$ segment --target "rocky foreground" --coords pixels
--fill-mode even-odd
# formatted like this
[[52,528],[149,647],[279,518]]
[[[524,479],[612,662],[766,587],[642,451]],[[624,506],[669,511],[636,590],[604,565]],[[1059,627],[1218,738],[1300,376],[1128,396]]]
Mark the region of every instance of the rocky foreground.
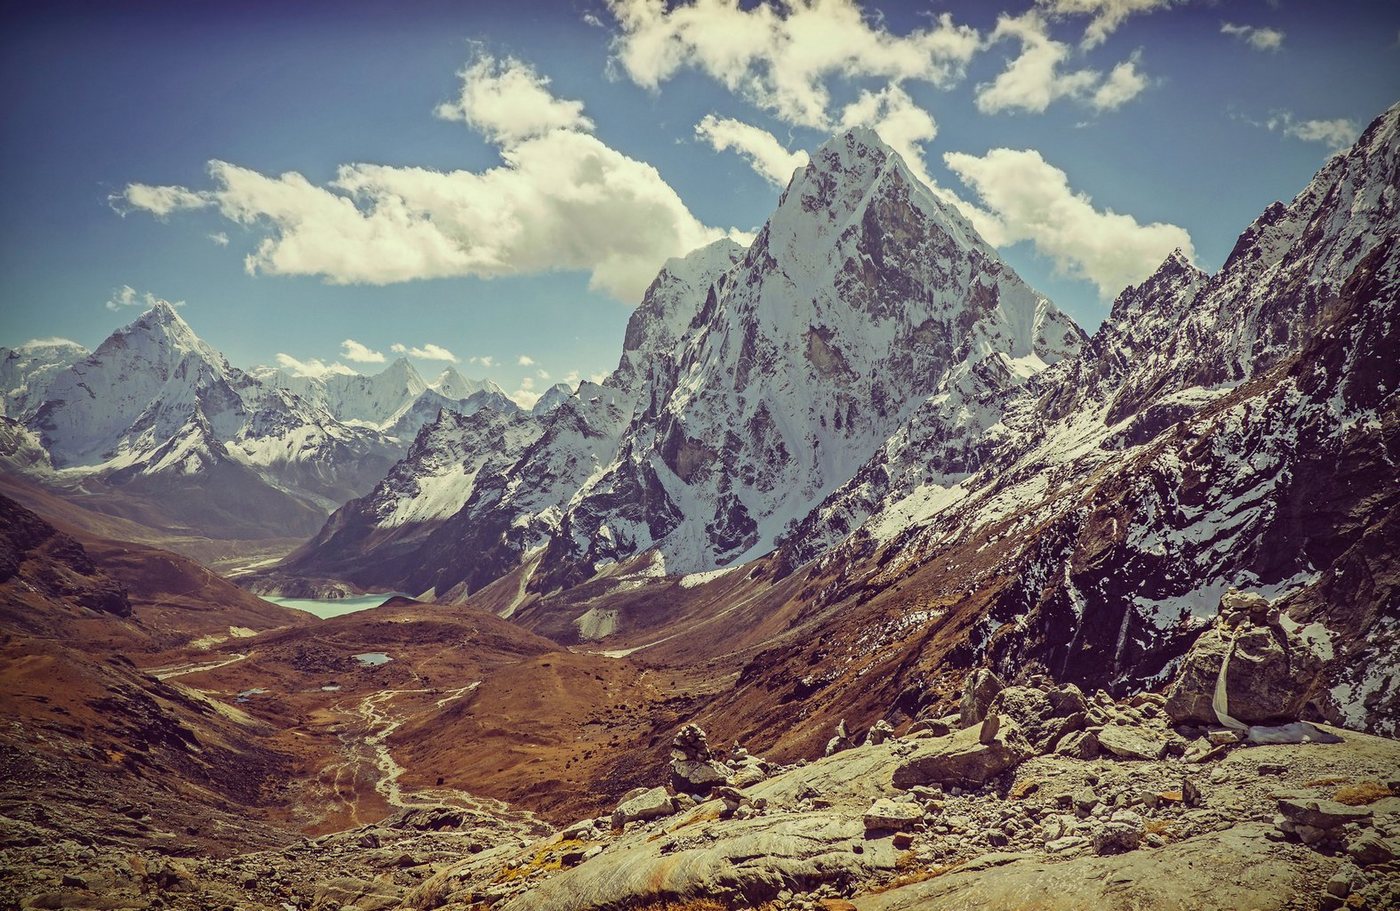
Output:
[[[1307,642],[1281,625],[1263,599],[1227,594],[1215,629],[1189,654],[1171,688],[1119,700],[1034,676],[1008,687],[986,670],[969,675],[958,710],[919,718],[902,734],[880,721],[859,737],[841,725],[822,758],[779,767],[736,746],[717,751],[694,724],[676,731],[667,779],[625,795],[612,813],[553,830],[525,817],[448,806],[400,811],[377,824],[225,858],[199,857],[174,834],[164,849],[134,846],[106,827],[54,826],[39,804],[7,805],[0,843],[8,908],[502,909],[508,911],[787,909],[1233,909],[1392,908],[1400,906],[1400,741],[1299,721],[1290,697]],[[158,828],[160,820],[133,819],[133,826]]]

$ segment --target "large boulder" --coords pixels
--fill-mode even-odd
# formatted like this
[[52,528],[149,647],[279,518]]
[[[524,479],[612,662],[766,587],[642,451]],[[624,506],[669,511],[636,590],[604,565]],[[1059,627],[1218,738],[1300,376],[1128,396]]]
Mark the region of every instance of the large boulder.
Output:
[[987,668],[976,668],[964,679],[964,686],[959,708],[961,727],[966,728],[981,722],[986,716],[992,701],[1005,686],[999,677]]
[[643,821],[669,815],[674,812],[674,805],[671,797],[664,788],[656,787],[644,791],[621,802],[612,815],[612,827],[619,829],[631,822]]
[[937,785],[945,787],[977,788],[1031,756],[1034,752],[1021,734],[1014,720],[1008,717],[992,715],[984,719],[983,725],[965,729],[949,736],[922,741],[916,751],[894,770],[893,779],[895,787],[906,790],[919,785]]
[[1284,722],[1298,719],[1303,713],[1307,700],[1323,665],[1319,658],[1302,638],[1287,631],[1262,598],[1231,591],[1221,599],[1221,615],[1214,626],[1201,634],[1188,652],[1166,699],[1165,710],[1172,723],[1220,724],[1212,704],[1222,664],[1229,655],[1225,689],[1228,715],[1247,725]]
[[1036,752],[1042,753],[1050,751],[1061,737],[1070,732],[1083,729],[1085,725],[1087,704],[1081,691],[1072,685],[1047,691],[1027,686],[1009,686],[997,693],[989,705],[988,713],[1008,716],[1015,720],[1025,738]]

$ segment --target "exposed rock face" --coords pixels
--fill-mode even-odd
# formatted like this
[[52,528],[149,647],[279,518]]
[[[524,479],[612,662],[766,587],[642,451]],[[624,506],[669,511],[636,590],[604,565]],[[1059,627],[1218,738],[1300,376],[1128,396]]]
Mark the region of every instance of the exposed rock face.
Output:
[[1302,717],[1323,663],[1316,653],[1299,635],[1287,631],[1275,616],[1270,624],[1270,606],[1266,599],[1228,594],[1221,601],[1221,621],[1200,636],[1185,657],[1179,675],[1169,691],[1165,708],[1172,721],[1211,724],[1220,723],[1214,705],[1222,665],[1229,659],[1225,671],[1226,714],[1248,725],[1293,721]]
[[984,719],[993,700],[1004,687],[1002,681],[990,669],[980,667],[975,669],[965,678],[962,697],[959,708],[961,726],[966,727],[979,723]]
[[1006,715],[1016,722],[1022,734],[1036,752],[1046,752],[1066,734],[1084,727],[1086,720],[1087,704],[1081,692],[1073,684],[1047,691],[1022,686],[1014,686],[1003,689],[992,700],[988,709],[989,716]]

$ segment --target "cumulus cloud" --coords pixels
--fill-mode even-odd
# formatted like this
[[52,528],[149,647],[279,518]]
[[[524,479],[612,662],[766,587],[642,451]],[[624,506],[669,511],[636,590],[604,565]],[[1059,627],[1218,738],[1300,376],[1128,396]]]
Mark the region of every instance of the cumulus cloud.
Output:
[[532,366],[536,363],[534,359],[527,355],[520,355],[517,359],[517,364],[520,366]]
[[170,301],[159,297],[150,292],[139,292],[128,285],[123,285],[113,293],[105,303],[106,310],[115,311],[130,307],[138,307],[149,308],[158,303],[163,303],[176,308],[185,306],[185,301]]
[[471,363],[482,367],[488,369],[494,366],[496,361],[494,356],[472,356],[467,360]]
[[1221,33],[1232,36],[1244,41],[1256,50],[1265,51],[1277,51],[1281,49],[1285,36],[1283,31],[1268,27],[1258,27],[1226,22],[1222,22]]
[[482,57],[465,70],[462,98],[439,109],[439,115],[460,117],[499,143],[503,165],[479,172],[358,164],[340,166],[335,179],[319,186],[295,171],[271,176],[221,160],[209,162],[212,190],[130,185],[112,201],[119,210],[141,209],[159,217],[184,209],[214,206],[226,219],[266,233],[244,262],[249,274],[317,275],[334,284],[381,284],[437,277],[521,275],[564,269],[588,270],[592,287],[635,302],[667,258],[685,253],[729,233],[700,223],[653,166],[621,154],[584,130],[591,126],[577,102],[560,101],[548,93],[548,82],[523,62]]
[[583,102],[556,98],[549,90],[550,80],[538,74],[530,66],[515,58],[498,59],[481,53],[473,63],[459,73],[463,87],[456,101],[440,105],[436,110],[437,116],[450,120],[463,120],[495,143],[509,145],[559,129],[591,131],[594,123],[583,114]]
[[1034,9],[1019,16],[1001,15],[991,36],[992,41],[1013,40],[1020,42],[1020,52],[993,81],[977,85],[976,106],[986,114],[1018,110],[1042,113],[1055,101],[1068,98],[1082,101],[1099,110],[1115,109],[1138,95],[1148,82],[1137,70],[1137,55],[1117,65],[1107,77],[1095,69],[1063,69],[1073,53],[1070,46],[1051,37],[1044,17]]
[[789,152],[775,136],[762,128],[732,118],[719,118],[712,114],[704,117],[695,129],[696,136],[708,142],[715,151],[733,150],[740,154],[759,175],[778,187],[786,186],[795,170],[805,166],[809,160],[806,151]]
[[1128,60],[1121,62],[1115,66],[1089,99],[1091,106],[1099,110],[1115,110],[1138,95],[1147,87],[1148,81],[1137,69],[1139,55],[1135,52]]
[[912,79],[943,87],[960,80],[970,59],[982,46],[976,29],[955,24],[949,14],[942,14],[927,27],[900,36],[889,32],[877,17],[868,15],[855,0],[789,0],[783,3],[755,3],[745,10],[737,0],[693,0],[669,5],[658,0],[609,0],[609,7],[621,30],[613,45],[616,63],[632,81],[654,90],[685,67],[698,69],[786,122],[825,130],[830,128],[828,79],[883,79],[896,83]]
[[932,116],[916,104],[902,88],[892,85],[877,92],[863,91],[857,99],[842,109],[840,123],[842,129],[864,126],[874,129],[887,144],[902,156],[924,183],[933,184],[924,164],[922,144],[933,139],[937,133],[937,126]]
[[443,361],[455,363],[458,359],[451,351],[434,343],[427,343],[420,347],[412,347],[399,343],[395,343],[390,346],[392,352],[418,359]]
[[322,378],[333,375],[352,375],[356,373],[352,368],[340,363],[329,363],[316,358],[302,360],[284,353],[277,353],[276,358],[278,365],[292,375],[297,377]]
[[1323,144],[1331,151],[1345,149],[1353,144],[1361,132],[1361,125],[1349,118],[1299,120],[1290,111],[1276,111],[1260,124],[1268,129],[1296,139]]
[[1130,16],[1166,8],[1172,5],[1173,0],[1037,0],[1037,4],[1050,15],[1055,17],[1090,16],[1081,45],[1086,49],[1100,45]]
[[1176,225],[1159,223],[1141,224],[1131,216],[1095,208],[1087,195],[1071,190],[1066,173],[1046,162],[1037,151],[997,148],[980,157],[961,153],[945,153],[944,163],[976,193],[1000,224],[1002,242],[1031,241],[1039,252],[1051,258],[1059,273],[1093,282],[1103,299],[1110,299],[1124,288],[1149,276],[1174,249],[1180,248],[1190,259],[1195,253],[1189,233]]
[[345,339],[341,344],[341,356],[347,360],[358,363],[384,363],[386,359],[382,352],[372,350],[367,346],[353,339]]

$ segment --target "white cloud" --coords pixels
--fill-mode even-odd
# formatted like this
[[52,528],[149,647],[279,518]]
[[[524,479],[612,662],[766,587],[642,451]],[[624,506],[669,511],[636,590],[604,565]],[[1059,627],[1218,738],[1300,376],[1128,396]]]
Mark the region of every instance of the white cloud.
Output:
[[1056,17],[1081,16],[1092,17],[1086,28],[1081,47],[1090,48],[1100,45],[1131,15],[1150,12],[1171,6],[1174,0],[1036,0],[1037,4],[1049,14]]
[[643,87],[654,89],[687,66],[699,69],[737,93],[789,123],[829,130],[829,78],[857,79],[882,78],[894,83],[917,79],[944,88],[961,78],[968,62],[982,45],[976,29],[955,25],[949,14],[942,14],[929,26],[900,36],[889,32],[877,15],[868,15],[855,0],[789,0],[783,3],[757,3],[744,10],[736,0],[694,0],[669,6],[659,0],[609,0],[608,6],[622,30],[614,43],[615,59],[627,76]]
[[130,208],[140,209],[162,219],[175,212],[205,208],[213,205],[213,200],[206,195],[176,186],[156,186],[134,183],[128,185],[123,192],[110,200],[119,213],[125,215]]
[[542,380],[546,381],[550,379],[551,375],[548,371],[542,368],[536,369],[536,375]]
[[527,355],[520,355],[517,360],[517,364],[520,366],[532,366],[536,363],[533,358]]
[[529,410],[536,404],[541,397],[541,393],[523,387],[511,392],[507,393],[507,397],[524,409]]
[[1268,27],[1259,27],[1223,22],[1221,28],[1221,33],[1242,39],[1258,51],[1277,51],[1281,49],[1285,36],[1283,31]]
[[494,356],[473,356],[468,359],[469,363],[477,365],[488,369],[494,366],[496,361]]
[[336,374],[351,375],[357,373],[352,368],[340,363],[328,363],[316,358],[301,360],[284,353],[277,353],[276,358],[278,365],[292,375],[297,377],[320,378]]
[[945,164],[975,191],[1000,224],[1002,244],[1030,240],[1038,252],[1050,257],[1061,274],[1093,281],[1103,299],[1110,299],[1123,289],[1146,278],[1177,247],[1192,259],[1195,252],[1188,232],[1178,226],[1160,223],[1140,224],[1131,216],[1095,208],[1087,195],[1071,190],[1066,173],[1046,162],[1037,151],[997,148],[980,157],[959,153],[944,154]]
[[1347,148],[1353,144],[1361,132],[1361,126],[1355,121],[1348,118],[1298,120],[1292,112],[1280,111],[1272,114],[1262,125],[1269,129],[1300,140],[1321,143],[1333,152]]
[[992,82],[977,85],[976,106],[986,114],[1020,109],[1041,114],[1056,100],[1068,98],[1083,101],[1101,110],[1117,108],[1140,93],[1148,83],[1136,70],[1137,56],[1117,65],[1107,78],[1095,69],[1063,70],[1062,66],[1070,59],[1072,51],[1069,45],[1050,37],[1046,21],[1037,11],[1031,10],[1019,16],[1001,15],[991,37],[994,42],[1010,38],[1020,42],[1020,52]]
[[732,149],[745,158],[754,171],[776,186],[785,187],[796,169],[804,167],[809,161],[806,151],[789,152],[775,136],[759,127],[734,119],[717,117],[712,114],[705,116],[695,128],[696,136],[708,142],[715,151],[724,151]]
[[227,234],[223,232],[208,233],[208,238],[214,243],[219,246],[226,247],[230,244],[230,240]]
[[[244,263],[249,274],[318,275],[335,284],[381,284],[437,277],[522,275],[562,269],[589,270],[591,286],[630,302],[637,300],[667,258],[688,252],[728,233],[699,222],[653,166],[628,157],[579,129],[588,121],[542,101],[547,83],[524,63],[480,58],[465,74],[490,85],[478,88],[486,100],[469,102],[472,121],[500,141],[503,165],[480,172],[357,164],[343,165],[330,183],[317,186],[295,171],[274,177],[216,159],[208,167],[215,188],[198,192],[181,187],[128,186],[113,203],[163,216],[179,209],[212,206],[233,222],[267,232]],[[526,110],[513,121],[508,115],[512,100],[519,100]],[[465,119],[469,112],[464,101],[456,108]]]
[[347,360],[358,363],[384,363],[386,359],[382,352],[372,350],[367,346],[353,339],[345,339],[341,344],[341,356]]
[[390,346],[392,352],[423,360],[436,360],[456,363],[458,359],[451,351],[434,343],[427,343],[420,347],[413,347],[407,346],[402,343],[395,343]]
[[462,89],[457,101],[440,105],[436,110],[437,116],[450,120],[463,120],[494,143],[510,145],[559,129],[591,131],[594,123],[583,114],[583,102],[556,98],[548,89],[551,80],[536,73],[532,67],[515,58],[501,60],[482,54],[460,74]]
[[116,311],[129,307],[141,307],[148,308],[152,307],[157,303],[165,303],[172,307],[178,308],[185,306],[185,301],[169,301],[159,297],[150,292],[139,292],[127,284],[113,292],[111,297],[104,303],[107,310]]
[[1090,98],[1090,105],[1099,110],[1114,110],[1134,98],[1146,88],[1148,81],[1137,69],[1139,55],[1135,52],[1129,59],[1116,65]]
[[863,91],[856,100],[842,108],[840,123],[842,130],[857,126],[866,126],[874,129],[887,144],[901,155],[917,176],[926,184],[933,184],[924,164],[922,144],[933,139],[937,133],[936,123],[929,113],[915,104],[908,94],[900,87],[891,85],[877,92]]

